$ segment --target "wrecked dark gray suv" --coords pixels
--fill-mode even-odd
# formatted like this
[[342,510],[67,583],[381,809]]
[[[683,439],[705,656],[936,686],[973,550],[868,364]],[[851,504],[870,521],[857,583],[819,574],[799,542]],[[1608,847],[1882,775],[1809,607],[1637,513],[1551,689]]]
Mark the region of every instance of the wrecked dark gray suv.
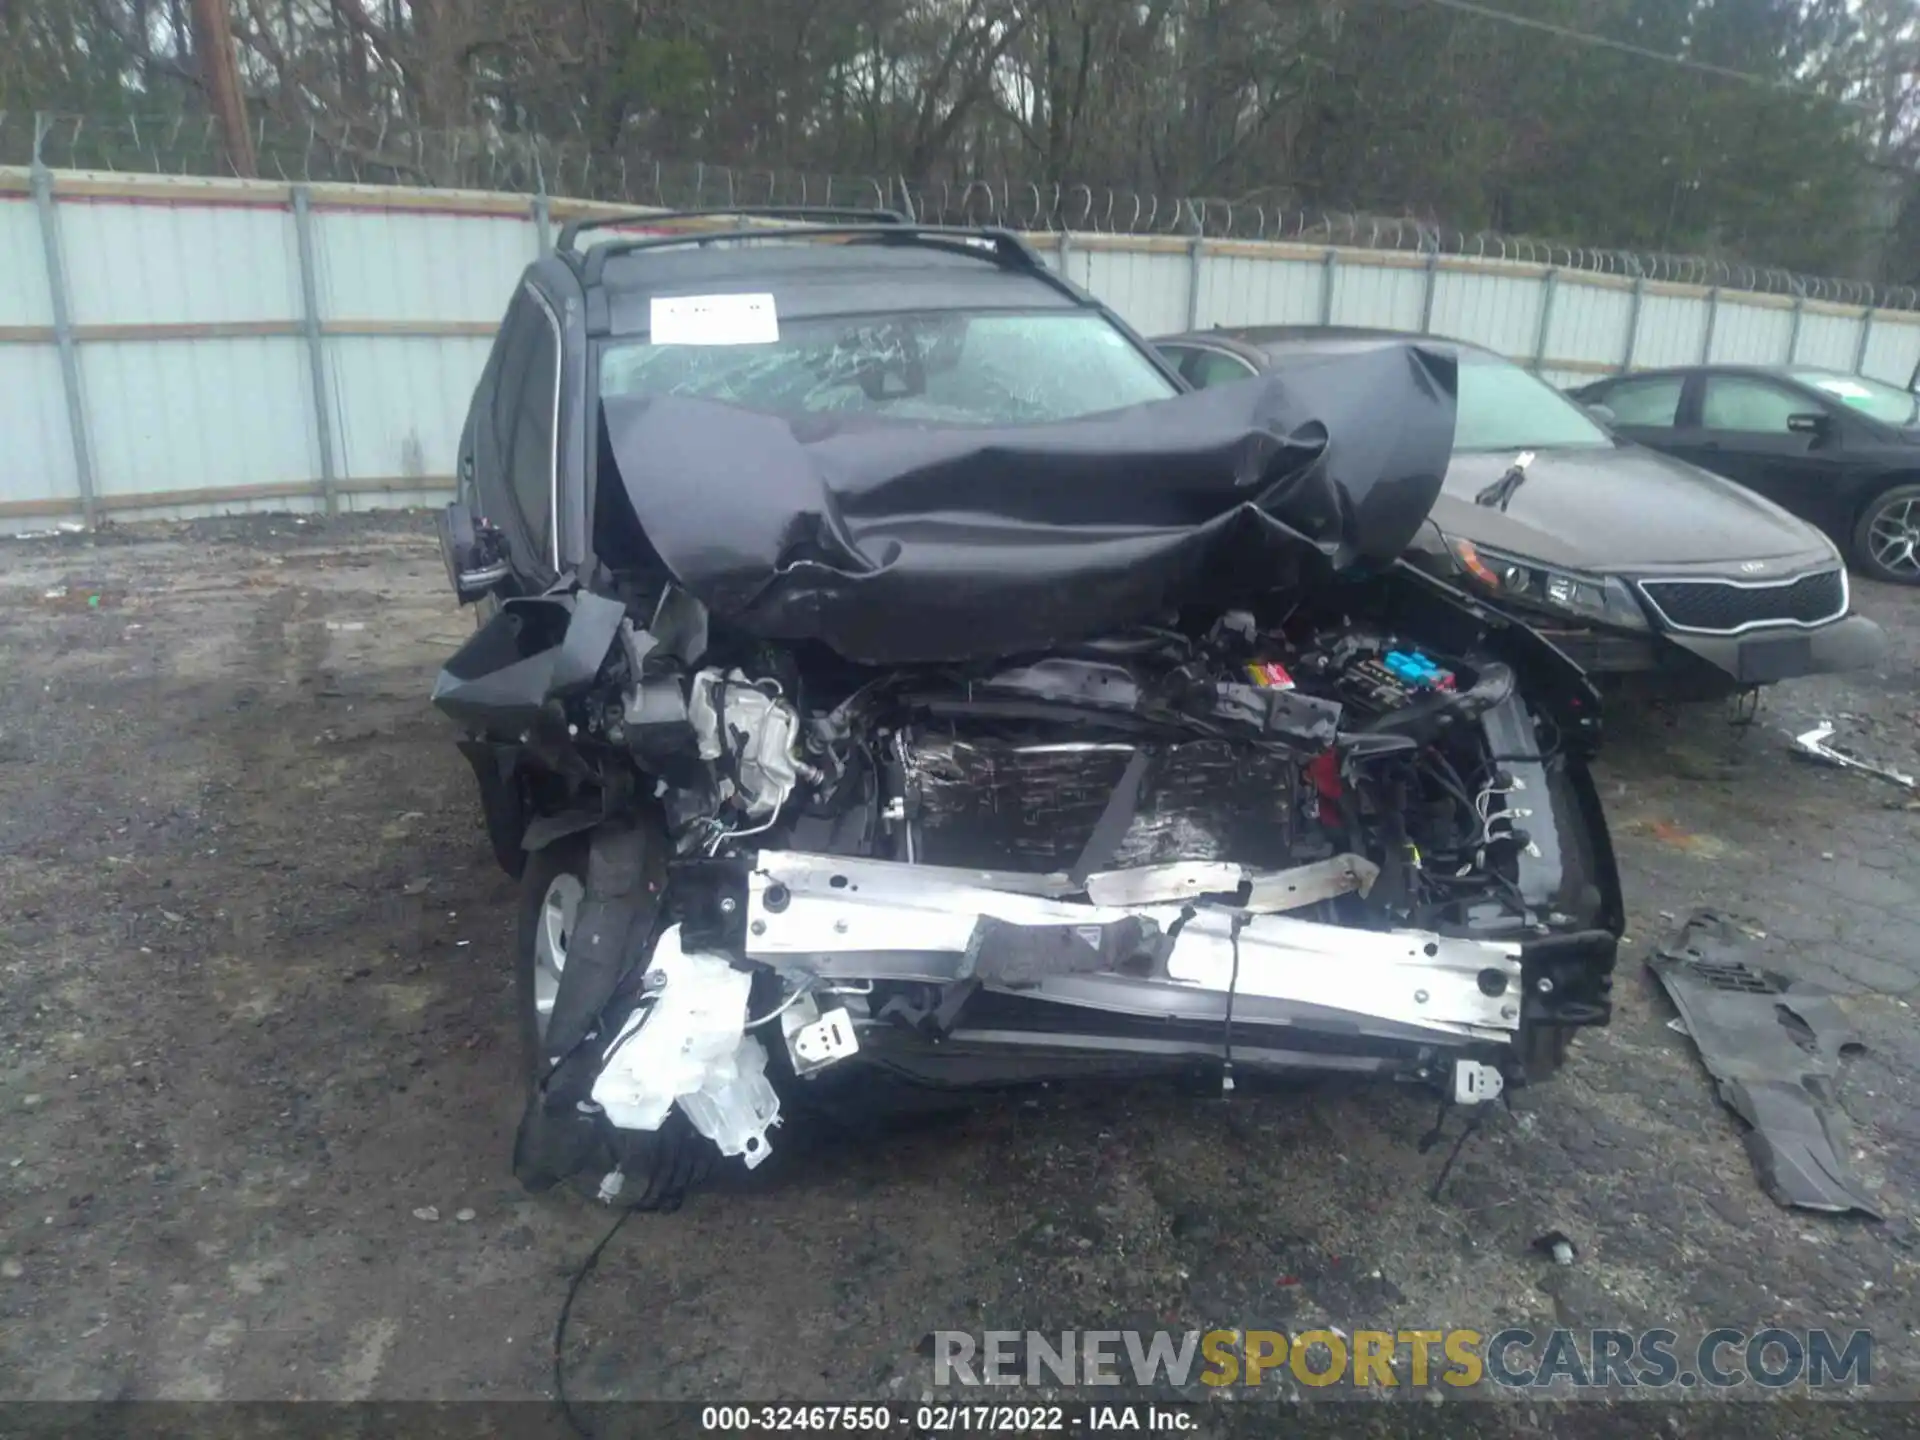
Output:
[[926,228],[886,213],[731,213],[570,227],[518,287],[474,401],[441,538],[453,584],[486,618],[439,675],[433,702],[462,725],[497,858],[525,887],[518,961],[530,1091],[515,1168],[536,1189],[572,1177],[622,1205],[669,1201],[718,1154],[762,1161],[784,1116],[820,1101],[1153,1072],[1366,1072],[1426,1085],[1467,1106],[1556,1067],[1576,1029],[1606,1022],[1622,907],[1608,837],[1586,766],[1598,736],[1597,699],[1578,669],[1534,633],[1399,560],[1437,495],[1453,439],[1454,360],[1414,344],[1377,348],[1303,378],[1188,394],[1142,338],[1005,232]]

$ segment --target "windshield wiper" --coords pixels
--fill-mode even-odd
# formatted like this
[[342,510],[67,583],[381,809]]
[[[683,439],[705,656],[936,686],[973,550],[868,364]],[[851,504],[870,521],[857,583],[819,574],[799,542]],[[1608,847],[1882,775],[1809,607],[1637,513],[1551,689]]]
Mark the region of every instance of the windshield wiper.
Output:
[[1535,459],[1535,452],[1528,451],[1519,453],[1507,470],[1499,479],[1476,494],[1475,504],[1506,511],[1512,497],[1528,478],[1527,469]]

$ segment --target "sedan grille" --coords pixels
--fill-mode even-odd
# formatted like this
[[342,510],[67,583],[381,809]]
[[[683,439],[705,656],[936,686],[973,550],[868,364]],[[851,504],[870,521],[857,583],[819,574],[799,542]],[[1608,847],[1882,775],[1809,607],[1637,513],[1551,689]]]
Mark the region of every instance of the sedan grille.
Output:
[[1841,617],[1849,604],[1844,570],[1833,569],[1778,582],[1745,583],[1722,580],[1650,580],[1641,582],[1640,590],[1671,629],[1728,634],[1767,624],[1818,625]]

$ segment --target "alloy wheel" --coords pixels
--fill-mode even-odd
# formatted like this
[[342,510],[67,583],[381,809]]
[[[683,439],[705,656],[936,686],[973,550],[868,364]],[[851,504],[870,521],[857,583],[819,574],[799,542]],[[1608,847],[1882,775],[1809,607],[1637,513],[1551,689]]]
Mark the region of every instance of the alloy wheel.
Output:
[[1888,573],[1904,577],[1920,577],[1920,499],[1909,497],[1888,504],[1874,515],[1869,527],[1868,542],[1872,560]]
[[535,942],[534,985],[535,1021],[537,1033],[544,1039],[566,962],[569,946],[584,893],[583,883],[576,875],[562,871],[550,881],[542,901]]

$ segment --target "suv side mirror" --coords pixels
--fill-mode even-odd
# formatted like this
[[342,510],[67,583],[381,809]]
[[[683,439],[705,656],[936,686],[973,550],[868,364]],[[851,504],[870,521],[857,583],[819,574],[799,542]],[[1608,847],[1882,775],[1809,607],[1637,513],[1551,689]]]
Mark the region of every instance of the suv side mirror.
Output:
[[437,519],[437,528],[443,557],[452,586],[460,603],[467,604],[494,590],[510,573],[504,538],[497,528],[473,515],[466,502],[457,500],[446,506]]
[[1596,421],[1609,428],[1617,426],[1618,422],[1616,414],[1609,406],[1599,402],[1593,402],[1585,405],[1585,409]]
[[1790,414],[1787,420],[1787,429],[1792,433],[1808,435],[1817,439],[1828,435],[1832,427],[1831,417],[1824,413],[1816,412]]

